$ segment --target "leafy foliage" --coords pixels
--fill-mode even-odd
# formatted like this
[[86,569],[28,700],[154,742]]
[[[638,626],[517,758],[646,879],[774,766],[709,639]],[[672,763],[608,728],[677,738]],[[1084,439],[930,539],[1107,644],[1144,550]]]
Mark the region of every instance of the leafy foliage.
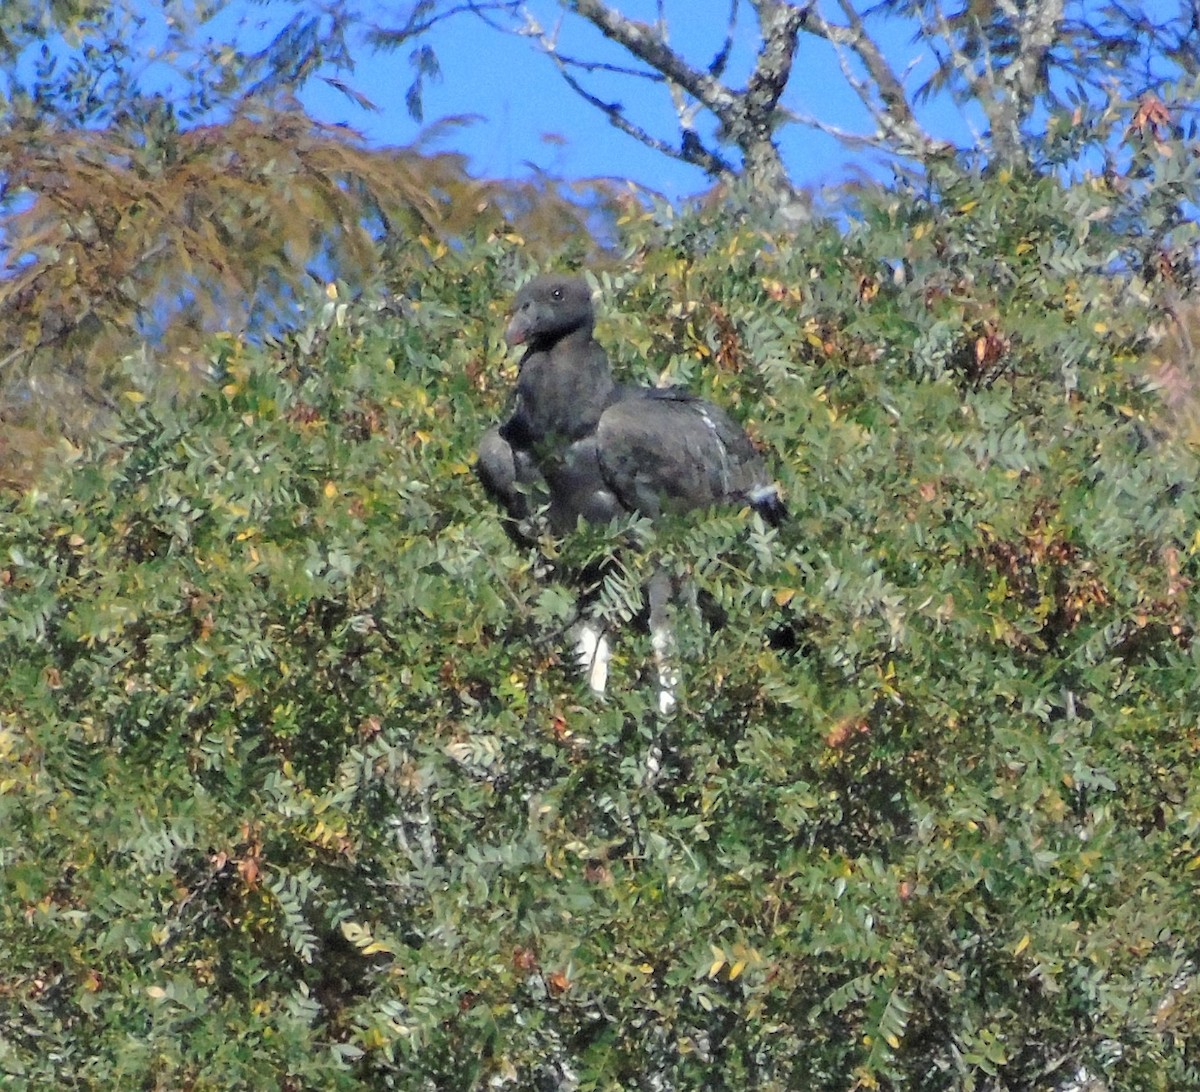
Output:
[[[401,243],[423,233],[452,238],[495,227],[508,213],[536,228],[537,219],[525,215],[534,195],[516,188],[510,198],[467,177],[461,157],[423,153],[421,148],[375,152],[351,136],[324,129],[296,112],[267,111],[216,125],[179,130],[170,114],[161,117],[153,135],[88,131],[0,136],[0,154],[11,190],[37,198],[17,203],[6,220],[8,251],[0,292],[6,311],[0,346],[8,363],[4,399],[9,416],[36,417],[35,409],[86,434],[79,401],[99,412],[107,408],[121,355],[149,348],[145,372],[168,389],[187,388],[205,368],[196,358],[206,337],[216,329],[264,332],[288,316],[314,276],[335,275],[363,289],[377,285],[382,238],[389,232]],[[587,212],[545,195],[559,215],[549,239],[580,226]]]
[[[501,414],[514,369],[502,363],[503,306],[524,260],[505,234],[396,261],[393,297],[377,305],[329,290],[294,336],[259,348],[229,337],[214,346],[215,387],[175,406],[134,394],[110,440],[7,504],[0,535],[0,826],[5,831],[0,930],[0,1071],[16,1089],[72,1081],[82,1087],[1022,1088],[1064,1086],[1083,1069],[1114,1087],[1187,1088],[1199,1081],[1195,877],[1200,843],[1194,586],[1199,565],[1193,452],[1167,440],[1138,360],[1148,338],[1144,281],[1115,270],[1114,192],[997,174],[918,194],[868,195],[848,229],[820,220],[785,238],[730,210],[626,219],[626,262],[598,276],[605,304],[597,332],[624,374],[672,376],[734,408],[778,465],[795,519],[778,533],[726,511],[659,526],[597,529],[545,548],[559,573],[617,556],[599,611],[632,614],[652,563],[684,575],[726,618],[715,632],[681,606],[682,713],[660,720],[647,637],[622,633],[606,703],[586,697],[564,646],[573,607],[539,555],[511,545],[469,472],[474,439]],[[658,746],[664,770],[648,785],[645,759]]]
[[[156,14],[169,28],[161,49],[152,46],[153,7],[119,4],[100,10],[85,4],[55,5],[42,22],[14,8],[8,39],[0,21],[0,51],[15,60],[0,89],[0,482],[27,482],[46,454],[50,437],[79,444],[110,419],[131,357],[144,385],[169,395],[190,390],[205,379],[204,341],[217,330],[258,337],[294,323],[296,304],[316,281],[343,280],[358,293],[378,293],[389,250],[406,247],[421,235],[457,242],[511,227],[524,233],[532,247],[560,251],[612,220],[621,203],[610,187],[543,179],[507,186],[471,179],[462,156],[431,150],[454,122],[434,127],[409,148],[372,149],[346,128],[321,125],[298,108],[293,95],[313,72],[345,66],[344,12],[298,13],[267,48],[252,56],[206,34],[220,5],[182,4]],[[52,30],[64,36],[50,49]]]

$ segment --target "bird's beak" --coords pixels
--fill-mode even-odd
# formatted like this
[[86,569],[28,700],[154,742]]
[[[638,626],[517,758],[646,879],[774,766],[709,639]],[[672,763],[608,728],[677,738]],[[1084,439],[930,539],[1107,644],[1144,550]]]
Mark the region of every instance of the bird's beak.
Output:
[[530,315],[525,312],[518,312],[512,318],[505,332],[505,341],[510,348],[524,344],[528,338],[530,325]]

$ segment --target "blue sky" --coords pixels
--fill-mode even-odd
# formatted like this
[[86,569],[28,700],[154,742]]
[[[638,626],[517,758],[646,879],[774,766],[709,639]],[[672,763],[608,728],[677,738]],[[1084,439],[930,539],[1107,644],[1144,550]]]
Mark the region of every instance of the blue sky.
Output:
[[[473,16],[463,16],[440,27],[425,39],[436,51],[443,77],[425,85],[425,126],[445,117],[474,116],[472,124],[449,129],[434,146],[467,154],[474,173],[491,177],[518,177],[529,173],[530,165],[566,178],[606,176],[632,180],[674,199],[705,190],[709,182],[700,171],[647,148],[613,128],[601,114],[566,87],[551,62],[524,39],[499,33]],[[353,48],[358,67],[347,79],[379,108],[378,114],[363,109],[319,80],[311,83],[304,97],[307,107],[321,120],[350,124],[377,146],[408,144],[417,138],[424,126],[409,117],[403,97],[412,77],[407,50],[373,54],[361,40]],[[791,109],[845,129],[869,131],[870,123],[839,69],[832,49],[813,37],[803,35],[785,102]],[[876,157],[799,124],[783,130],[779,138],[796,183],[815,185],[844,181],[854,170],[878,171]],[[672,45],[698,66],[706,66],[724,40],[728,0],[666,0]],[[234,33],[242,45],[253,47],[272,38],[297,10],[286,0],[233,0],[213,29],[218,36]],[[602,98],[622,101],[629,116],[664,139],[678,140],[678,129],[666,90],[637,81],[593,84]],[[889,61],[915,85],[933,69],[929,49],[914,38],[911,26],[882,24],[882,41]],[[630,59],[573,16],[561,21],[562,47],[578,56],[628,63]],[[753,10],[743,2],[728,81],[739,87],[748,73],[758,38]],[[928,123],[940,133],[969,143],[971,132],[953,105],[939,102],[928,111]],[[645,0],[620,0],[615,6],[632,18],[653,19],[654,4]],[[548,28],[558,21],[561,9],[551,0],[533,2]],[[387,15],[406,8],[405,4],[377,4],[370,8],[379,23],[400,23]]]
[[[250,52],[265,47],[300,10],[312,11],[325,2],[356,7],[365,14],[350,35],[355,72],[338,74],[379,108],[369,112],[318,78],[308,82],[304,103],[319,120],[353,126],[375,147],[410,144],[440,118],[473,117],[469,124],[444,128],[432,147],[466,154],[474,174],[495,178],[525,177],[535,168],[568,179],[602,176],[626,179],[675,199],[707,190],[710,181],[697,169],[647,148],[620,132],[564,84],[552,63],[527,40],[499,32],[467,13],[440,26],[423,40],[434,48],[443,78],[425,84],[423,124],[412,119],[405,106],[405,92],[412,78],[407,47],[393,52],[374,51],[366,44],[367,19],[395,27],[412,4],[406,0],[229,0],[217,18],[198,33]],[[873,126],[841,70],[832,47],[803,33],[783,106],[846,131],[869,132]],[[800,123],[783,127],[777,136],[794,183],[816,187],[844,182],[858,172],[888,179],[888,166],[871,150],[854,148]],[[705,68],[724,40],[729,0],[663,0],[672,45],[696,67]],[[643,81],[609,80],[589,84],[602,99],[621,101],[628,117],[664,140],[679,141],[679,130],[666,90]],[[894,72],[903,75],[910,92],[933,72],[933,53],[910,23],[872,19],[867,23]],[[560,27],[562,50],[587,59],[630,65],[631,59],[578,17],[565,16],[557,0],[526,0],[547,28]],[[966,118],[944,97],[921,107],[920,118],[931,134],[968,147],[982,125],[978,116]],[[740,88],[751,68],[758,39],[754,10],[742,0],[737,37],[725,81]],[[120,0],[149,18],[135,40],[146,52],[147,68],[169,88],[167,67],[150,62],[150,50],[166,41],[162,0]],[[609,0],[627,17],[654,20],[656,0]],[[1152,0],[1139,6],[1147,14],[1177,13],[1177,0]],[[820,6],[832,18],[837,5],[828,1]]]

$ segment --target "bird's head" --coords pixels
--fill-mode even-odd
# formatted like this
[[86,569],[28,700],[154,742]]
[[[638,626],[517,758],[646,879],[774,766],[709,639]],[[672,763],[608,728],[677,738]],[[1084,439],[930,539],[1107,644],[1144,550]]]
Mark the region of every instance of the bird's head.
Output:
[[524,345],[533,350],[544,350],[565,337],[581,330],[590,335],[594,319],[590,288],[582,278],[559,275],[545,275],[535,279],[520,289],[514,301],[511,319],[504,338],[509,346]]

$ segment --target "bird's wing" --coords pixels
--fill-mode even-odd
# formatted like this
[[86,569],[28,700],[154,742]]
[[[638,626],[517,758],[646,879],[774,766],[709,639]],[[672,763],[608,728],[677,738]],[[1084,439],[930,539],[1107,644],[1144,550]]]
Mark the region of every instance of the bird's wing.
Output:
[[601,417],[596,432],[598,459],[606,481],[623,506],[653,517],[664,511],[679,511],[723,502],[749,500],[755,489],[766,484],[764,465],[743,430],[715,405],[680,391],[655,389],[632,392],[608,408]]
[[537,513],[550,499],[547,484],[530,453],[512,446],[503,438],[499,428],[490,428],[479,441],[476,472],[486,492],[506,513],[505,526],[510,536],[521,545],[528,545],[537,539],[539,532]]

